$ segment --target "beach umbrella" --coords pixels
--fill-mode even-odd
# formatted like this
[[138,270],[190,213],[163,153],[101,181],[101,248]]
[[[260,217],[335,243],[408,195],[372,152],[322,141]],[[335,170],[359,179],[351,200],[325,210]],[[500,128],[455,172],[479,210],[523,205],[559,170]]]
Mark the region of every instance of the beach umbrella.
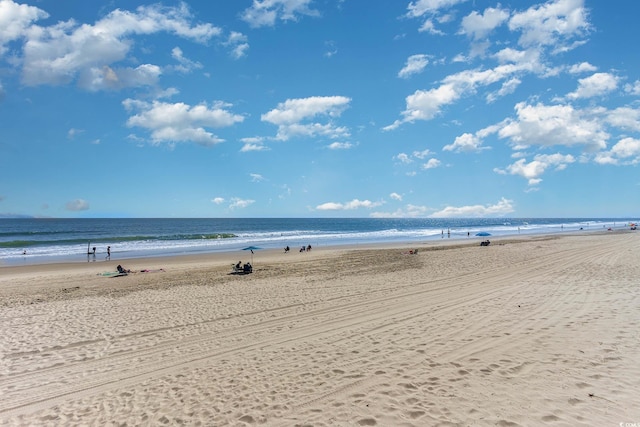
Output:
[[475,236],[480,236],[484,237],[486,236],[490,236],[491,234],[487,232],[480,232],[475,234],[477,235]]
[[262,248],[254,246],[250,246],[242,249],[244,251],[250,251],[251,253],[251,263],[253,266],[253,255],[255,250],[259,250],[262,249]]

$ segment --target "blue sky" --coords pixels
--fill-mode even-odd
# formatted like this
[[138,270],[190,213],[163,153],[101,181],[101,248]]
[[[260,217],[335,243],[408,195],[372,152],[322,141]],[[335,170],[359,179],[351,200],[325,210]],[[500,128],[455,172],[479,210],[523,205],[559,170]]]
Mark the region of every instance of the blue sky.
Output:
[[0,215],[52,217],[635,217],[640,205],[640,60],[635,43],[640,39],[640,1],[609,2],[582,0],[529,1],[413,0],[257,0],[165,2],[60,0],[0,1]]

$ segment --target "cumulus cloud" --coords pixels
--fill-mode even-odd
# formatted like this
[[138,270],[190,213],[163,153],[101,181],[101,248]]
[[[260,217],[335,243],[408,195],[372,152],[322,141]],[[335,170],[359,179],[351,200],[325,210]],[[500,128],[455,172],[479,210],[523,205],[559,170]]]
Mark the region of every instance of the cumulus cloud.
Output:
[[578,74],[588,72],[593,72],[597,70],[597,67],[596,67],[591,64],[587,62],[583,62],[581,63],[572,65],[568,70],[570,74]]
[[27,34],[29,28],[35,21],[48,18],[48,13],[36,7],[23,4],[18,4],[11,0],[2,0],[0,3],[0,57],[6,52],[6,44],[12,41],[24,38]]
[[457,207],[450,206],[443,209],[430,215],[433,218],[445,218],[460,217],[464,218],[487,217],[499,217],[514,212],[513,201],[503,197],[499,202],[493,205],[476,205]]
[[543,154],[535,156],[533,161],[527,163],[526,159],[522,158],[510,165],[504,170],[496,168],[495,172],[502,174],[518,175],[528,180],[528,184],[532,186],[538,184],[542,181],[541,176],[546,170],[553,167],[557,170],[564,170],[568,164],[575,162],[575,158],[571,155],[564,155],[558,153],[549,155]]
[[402,195],[394,192],[389,195],[389,196],[391,199],[399,201],[402,201]]
[[429,62],[427,55],[423,54],[417,54],[409,57],[406,62],[405,66],[398,72],[398,77],[403,78],[407,78],[415,74],[418,74],[422,72],[428,64]]
[[519,149],[531,146],[543,146],[548,147],[556,145],[565,146],[582,145],[586,151],[594,151],[605,148],[609,135],[604,129],[602,121],[595,117],[591,117],[589,111],[576,110],[572,105],[553,105],[518,103],[515,107],[517,119],[508,119],[492,129],[496,129],[500,138],[509,139],[515,148]]
[[483,14],[473,11],[462,20],[460,33],[467,34],[475,40],[479,40],[484,38],[497,27],[503,24],[509,17],[509,12],[505,10],[497,8],[486,8]]
[[65,208],[66,210],[71,211],[84,211],[89,209],[90,207],[88,202],[82,199],[76,199],[66,203]]
[[[393,130],[406,123],[413,123],[420,120],[431,120],[443,113],[445,107],[454,103],[466,96],[475,93],[480,88],[502,82],[502,88],[487,95],[487,102],[492,103],[499,97],[513,92],[521,83],[520,75],[533,73],[544,76],[559,72],[544,65],[542,61],[544,49],[550,47],[557,50],[567,50],[575,46],[590,30],[582,0],[555,0],[536,7],[532,7],[523,12],[513,13],[509,18],[507,10],[497,9],[487,9],[483,15],[471,14],[463,24],[461,31],[475,37],[481,38],[494,28],[506,21],[510,31],[522,33],[519,42],[523,49],[505,48],[493,56],[499,63],[496,67],[484,70],[467,70],[447,76],[437,86],[430,89],[420,89],[406,97],[406,108],[401,114],[402,118],[383,128],[385,131]],[[430,16],[459,2],[454,0],[422,0],[410,4],[408,16],[414,17]]]
[[637,80],[631,84],[626,84],[624,88],[625,92],[636,96],[640,96],[640,80]]
[[405,153],[400,153],[394,157],[396,159],[402,163],[403,163],[407,164],[412,162],[413,161],[410,157],[410,156]]
[[432,158],[422,165],[423,170],[424,169],[431,169],[439,167],[441,165],[441,161],[435,158]]
[[217,128],[227,127],[244,120],[243,116],[231,113],[228,109],[229,105],[221,102],[214,103],[211,107],[205,104],[193,106],[182,103],[169,103],[157,101],[149,102],[130,99],[126,99],[123,104],[127,111],[138,111],[126,121],[129,127],[141,127],[151,132],[151,139],[154,144],[184,142],[195,142],[201,145],[210,146],[223,141],[223,140],[205,129],[210,127]]
[[587,19],[587,12],[584,6],[584,0],[555,0],[531,7],[525,11],[513,14],[508,24],[510,30],[522,32],[518,43],[523,47],[540,46],[556,46],[557,50],[562,50],[562,45],[577,37],[581,37],[590,31],[590,26]]
[[214,203],[219,205],[225,202],[225,199],[221,197],[216,197],[210,201],[212,201]]
[[615,127],[625,130],[640,132],[640,111],[636,108],[620,107],[613,110],[606,112],[605,117],[606,122]]
[[512,79],[501,90],[505,93],[509,93],[513,86],[519,84],[519,80],[512,77],[516,73],[540,71],[539,56],[530,54],[516,55],[502,55],[502,61],[518,61],[501,64],[492,69],[484,70],[467,70],[447,76],[438,87],[427,90],[418,90],[406,97],[406,109],[401,113],[403,118],[395,121],[394,123],[383,128],[383,130],[393,130],[405,123],[412,123],[418,120],[430,120],[441,114],[443,108],[457,101],[464,96],[476,92],[477,88],[494,84],[506,79]]
[[[325,136],[335,138],[347,137],[351,135],[346,128],[334,125],[331,120],[339,117],[351,102],[351,98],[340,96],[317,96],[307,98],[289,99],[280,104],[274,109],[262,115],[261,120],[279,126],[276,139],[284,141],[296,136],[303,137]],[[330,123],[305,122],[320,117],[326,117],[330,118]]]
[[640,139],[627,137],[622,139],[617,143],[608,151],[604,151],[596,154],[594,161],[599,164],[622,165],[635,165],[640,164]]
[[265,179],[261,174],[251,173],[249,175],[251,179],[251,182],[261,182],[265,180]]
[[253,0],[252,4],[249,8],[245,9],[241,15],[241,19],[248,23],[252,27],[274,26],[277,20],[284,21],[297,21],[300,16],[319,16],[319,12],[310,8],[311,0]]
[[[200,24],[192,24],[192,16],[186,3],[181,3],[175,7],[165,7],[158,5],[139,6],[135,12],[116,9],[94,24],[80,24],[72,20],[57,23],[47,27],[33,25],[21,35],[25,40],[22,61],[22,80],[27,86],[68,84],[76,80],[80,87],[90,90],[118,89],[124,87],[155,84],[160,72],[160,67],[153,64],[144,64],[134,67],[113,65],[128,58],[134,45],[132,37],[138,35],[146,35],[164,32],[200,43],[204,43],[221,34],[222,30],[208,23]],[[0,4],[14,4],[6,0]],[[44,17],[42,13],[35,17]]]
[[588,77],[578,80],[578,87],[575,91],[568,94],[567,97],[571,99],[588,98],[597,96],[601,96],[613,91],[617,88],[619,78],[613,74],[607,73],[596,73]]
[[383,204],[383,202],[373,202],[369,200],[363,200],[353,199],[352,201],[344,203],[328,202],[317,206],[316,209],[321,211],[332,210],[352,210],[361,208],[365,208],[370,209],[379,206]]
[[476,135],[468,133],[465,133],[457,137],[456,137],[453,144],[445,145],[443,148],[444,151],[463,152],[476,152],[489,148],[487,147],[482,147],[482,139]]

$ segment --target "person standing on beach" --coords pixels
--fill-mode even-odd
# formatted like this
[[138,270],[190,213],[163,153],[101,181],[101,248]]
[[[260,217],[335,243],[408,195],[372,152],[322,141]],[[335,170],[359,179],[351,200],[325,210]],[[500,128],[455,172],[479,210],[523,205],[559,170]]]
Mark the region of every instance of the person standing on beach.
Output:
[[108,246],[107,249],[107,259],[110,259],[111,252],[110,250],[110,246]]

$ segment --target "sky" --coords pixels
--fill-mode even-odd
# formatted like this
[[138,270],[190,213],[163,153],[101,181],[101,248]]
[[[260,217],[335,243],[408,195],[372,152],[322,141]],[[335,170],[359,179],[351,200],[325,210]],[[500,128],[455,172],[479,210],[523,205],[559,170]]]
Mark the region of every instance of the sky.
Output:
[[629,0],[610,2],[591,0],[512,1],[468,0],[296,0],[172,1],[0,0],[0,217],[376,217],[413,218],[494,217],[637,217],[640,204],[640,59],[638,53],[640,2]]

